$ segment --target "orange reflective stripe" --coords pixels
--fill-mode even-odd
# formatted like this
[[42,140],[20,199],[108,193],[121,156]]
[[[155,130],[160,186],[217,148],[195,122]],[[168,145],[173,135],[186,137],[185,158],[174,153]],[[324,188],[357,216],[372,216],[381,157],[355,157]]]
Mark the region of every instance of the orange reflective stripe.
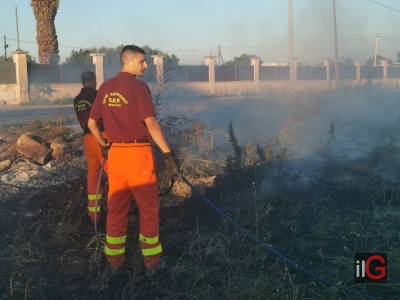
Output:
[[112,244],[114,245],[119,244],[126,243],[126,235],[121,237],[111,237],[107,235],[106,236],[106,242],[110,243],[108,244]]
[[159,236],[157,236],[152,238],[146,237],[141,234],[140,233],[139,239],[140,241],[148,244],[151,245],[158,243],[159,239]]
[[[88,211],[91,212],[96,212],[96,207],[88,207]],[[101,211],[101,207],[99,206],[97,206],[97,212],[100,212]]]
[[[89,196],[88,194],[88,199],[89,201],[96,200],[96,194],[90,194]],[[102,194],[98,194],[97,196],[97,200],[101,200],[102,198]]]
[[161,244],[156,247],[152,248],[146,248],[142,249],[142,255],[145,256],[150,256],[158,254],[162,252],[162,249]]
[[119,249],[111,249],[105,245],[104,252],[106,254],[112,256],[116,256],[122,254],[126,253],[125,252],[125,247],[123,247]]

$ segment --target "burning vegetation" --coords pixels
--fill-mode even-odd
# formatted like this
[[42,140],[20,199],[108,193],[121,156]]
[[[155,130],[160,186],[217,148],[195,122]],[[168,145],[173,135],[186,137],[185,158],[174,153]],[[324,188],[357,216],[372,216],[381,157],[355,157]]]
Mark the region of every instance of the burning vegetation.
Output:
[[[363,299],[358,296],[328,285],[292,266],[268,250],[274,249],[296,264],[333,283],[378,299],[395,299],[399,293],[399,179],[398,172],[400,153],[398,146],[399,114],[396,94],[382,91],[367,95],[362,92],[350,90],[338,93],[287,95],[266,95],[262,97],[231,102],[222,101],[201,111],[189,110],[183,117],[162,105],[158,116],[170,140],[174,142],[182,173],[196,188],[195,192],[179,179],[169,194],[160,198],[160,238],[163,244],[167,267],[154,278],[144,277],[138,237],[138,211],[133,201],[130,215],[127,245],[127,272],[111,281],[107,287],[99,287],[99,273],[106,263],[102,254],[105,235],[105,217],[98,223],[98,236],[85,212],[87,202],[85,161],[81,149],[81,135],[75,120],[60,116],[55,120],[35,119],[21,126],[4,124],[0,132],[0,179],[1,235],[0,262],[2,266],[0,288],[4,299],[173,299]],[[388,253],[388,284],[354,284],[354,253]],[[65,146],[63,155],[42,163],[17,151],[16,143],[23,134],[47,148],[54,139]],[[246,232],[241,231],[206,203],[197,192],[202,194]],[[161,180],[160,190],[169,184]],[[262,243],[249,239],[247,232]],[[386,115],[384,120],[372,116]],[[160,164],[160,176],[164,176]]]

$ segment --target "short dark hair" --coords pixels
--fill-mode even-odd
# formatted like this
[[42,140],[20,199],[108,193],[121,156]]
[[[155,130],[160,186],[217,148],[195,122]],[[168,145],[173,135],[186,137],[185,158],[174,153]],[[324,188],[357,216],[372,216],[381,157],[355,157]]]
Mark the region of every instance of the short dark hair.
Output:
[[146,54],[144,50],[141,48],[135,45],[125,45],[121,51],[120,55],[121,67],[123,64],[122,57],[125,52],[139,53],[144,55]]
[[94,82],[96,81],[96,77],[95,73],[94,73],[90,71],[84,71],[86,72],[82,73],[81,78],[83,86],[84,85],[89,83]]

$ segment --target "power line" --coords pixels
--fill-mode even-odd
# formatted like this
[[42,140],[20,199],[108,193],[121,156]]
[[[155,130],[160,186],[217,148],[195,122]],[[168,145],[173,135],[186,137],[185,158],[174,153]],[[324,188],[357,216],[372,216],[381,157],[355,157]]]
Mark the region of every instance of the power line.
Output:
[[[260,46],[238,47],[222,47],[225,49],[254,49],[273,48],[288,47],[288,45],[283,44],[285,45],[280,45]],[[163,52],[186,52],[203,51],[218,50],[218,46],[214,48],[195,49],[175,50],[163,50]],[[293,45],[295,46],[304,46],[313,45],[326,44],[333,43],[333,41],[323,41],[325,42],[303,43]],[[371,37],[361,37],[357,38],[354,38],[337,40],[340,42],[345,42],[349,41],[362,40]],[[76,49],[74,48],[81,49],[87,49],[92,47],[67,46],[69,45],[59,45],[59,47],[69,48]],[[37,42],[30,41],[20,40],[20,42],[35,44],[37,44]],[[18,40],[14,39],[8,38],[8,40],[16,41]]]
[[[216,47],[214,48],[196,49],[178,50],[164,50],[164,52],[183,52],[198,51],[202,51],[217,50],[218,48]],[[61,45],[57,45],[60,47],[71,48],[76,49],[74,48],[82,49],[93,48],[91,47],[83,47],[75,46]],[[30,41],[20,40],[20,42],[30,43],[33,44],[37,44],[37,42]],[[8,38],[8,40],[16,41],[18,40],[14,39]]]
[[394,11],[399,12],[400,12],[400,11],[395,9],[382,4],[372,0],[367,0],[381,6]]
[[[272,46],[267,46],[249,47],[223,47],[226,49],[237,49],[254,48],[267,48],[284,47],[288,47],[288,45],[270,45]],[[315,45],[322,44],[335,43],[332,41],[326,41],[322,42],[306,43],[298,44],[293,45],[295,46],[300,46]],[[361,37],[361,38],[343,39],[337,41],[343,42],[348,41],[359,40],[368,38],[370,37]]]
[[[82,48],[84,49],[85,47],[72,46],[62,45],[58,45],[59,47],[74,48]],[[37,44],[37,42],[29,41],[19,40],[21,42],[36,44]],[[9,39],[7,40],[18,41],[15,39],[7,38]]]
[[163,50],[163,52],[186,52],[201,51],[217,50],[218,50],[218,47],[214,47],[216,48],[199,49],[195,49],[181,50]]
[[387,44],[388,43],[394,46],[399,47],[399,44],[393,43],[395,42],[389,41],[392,39],[388,39],[381,37],[383,41],[384,40]]
[[379,37],[390,40],[399,41],[400,41],[400,39],[395,39],[382,36]]

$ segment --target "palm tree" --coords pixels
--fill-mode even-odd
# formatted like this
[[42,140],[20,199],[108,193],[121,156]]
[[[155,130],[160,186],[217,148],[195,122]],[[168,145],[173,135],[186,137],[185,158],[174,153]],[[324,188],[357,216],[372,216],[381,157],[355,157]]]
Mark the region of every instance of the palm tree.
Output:
[[36,25],[38,49],[39,63],[42,64],[58,64],[60,59],[57,38],[54,21],[56,16],[59,5],[59,0],[31,0],[31,3],[36,21]]

